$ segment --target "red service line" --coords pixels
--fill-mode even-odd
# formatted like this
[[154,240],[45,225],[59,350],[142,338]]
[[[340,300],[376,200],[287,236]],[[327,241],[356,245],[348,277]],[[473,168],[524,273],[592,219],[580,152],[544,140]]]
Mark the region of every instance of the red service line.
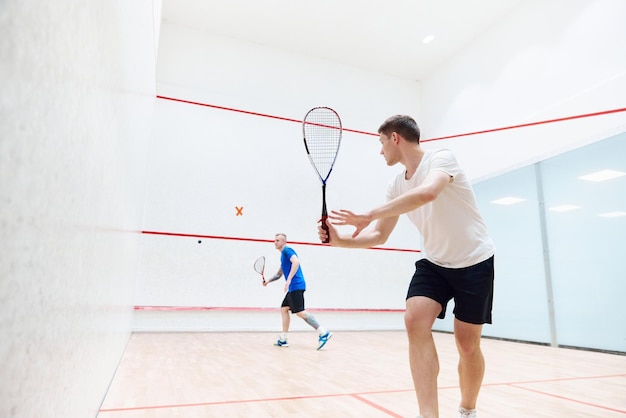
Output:
[[[622,112],[626,112],[626,108],[613,109],[589,113],[563,117],[508,126],[471,132],[425,139],[419,142],[425,142],[448,139],[463,137],[521,128],[584,118],[600,116]],[[160,99],[206,107],[257,116],[298,123],[302,123],[302,120],[295,119],[266,114],[239,109],[204,103],[164,96],[158,95],[155,98]],[[343,128],[343,131],[372,136],[379,136],[379,134],[375,133],[345,128]]]
[[[164,405],[152,405],[129,407],[110,408],[100,409],[99,413],[147,410],[198,407],[206,407],[220,405],[229,405],[251,403],[291,401],[294,400],[323,398],[333,398],[350,396],[358,399],[363,402],[365,400],[358,397],[360,394],[340,393],[335,394],[328,394],[301,396],[294,396],[270,398],[248,399],[220,401]],[[371,402],[366,401],[367,404],[394,417],[402,417],[394,413]],[[413,391],[411,390],[391,390],[387,391],[369,392],[372,393],[389,393]]]
[[521,124],[497,128],[478,131],[467,133],[433,138],[420,141],[423,142],[439,140],[455,138],[474,135],[489,133],[506,130],[521,128],[539,125],[559,122],[584,118],[599,116],[622,112],[626,112],[626,108],[618,108],[620,109],[615,109],[590,113],[570,116],[552,119]]
[[[209,307],[187,306],[135,306],[133,310],[152,311],[257,311],[255,312],[264,311],[278,311],[280,308],[254,307]],[[370,313],[403,313],[405,309],[369,308],[308,308],[309,311],[322,312],[347,312]]]
[[[164,409],[186,408],[193,407],[207,407],[219,405],[228,405],[264,402],[277,402],[304,399],[331,398],[342,397],[348,396],[365,403],[380,411],[385,413],[393,417],[399,417],[401,416],[365,398],[367,395],[401,393],[414,391],[411,389],[390,389],[392,390],[362,392],[358,393],[334,393],[315,395],[251,399],[229,400],[180,404],[151,405],[109,408],[100,409],[100,413]],[[553,379],[539,380],[524,382],[510,382],[488,383],[482,385],[491,387],[506,386],[526,390],[540,394],[555,397],[563,400],[586,405],[600,409],[621,413],[626,413],[624,410],[586,402],[571,398],[532,389],[520,386],[521,384],[530,383],[546,383],[564,380],[590,380],[614,377],[622,377],[625,375],[616,375],[612,376],[575,377],[560,379]],[[438,389],[441,390],[459,389],[455,384],[450,386],[439,386]]]
[[[223,110],[255,116],[264,117],[274,119],[301,124],[304,121],[297,119],[289,118],[273,115],[239,109],[204,103],[158,95],[157,94],[157,99],[167,100],[177,102],[222,110]],[[345,128],[345,127],[341,130],[348,132],[374,136],[380,136],[376,133],[374,133]]]
[[172,101],[206,107],[240,113],[256,116],[271,118],[285,121],[301,123],[303,122],[300,120],[288,118],[272,115],[249,111],[238,109],[215,105],[193,101],[163,96],[157,95],[157,99],[167,100]]
[[560,395],[559,395],[542,390],[539,390],[514,384],[510,384],[509,386],[519,389],[524,390],[542,395],[559,399],[580,404],[607,411],[616,412],[623,414],[626,414],[626,409],[620,409],[597,404],[598,403],[587,402],[582,400]]
[[[271,243],[273,244],[274,240],[253,238],[235,237],[221,236],[205,235],[181,233],[157,231],[142,230],[141,234],[154,235],[174,236],[185,237],[200,238],[211,239],[230,240],[241,241]],[[381,250],[385,251],[408,252],[420,253],[422,250],[414,249],[391,248],[387,247],[370,247],[369,250]],[[291,244],[314,246],[324,246],[329,247],[328,244],[306,242],[294,241],[290,241]]]
[[397,414],[392,411],[389,410],[376,403],[356,394],[352,394],[351,396],[356,399],[386,414],[395,418],[403,418],[402,415]]

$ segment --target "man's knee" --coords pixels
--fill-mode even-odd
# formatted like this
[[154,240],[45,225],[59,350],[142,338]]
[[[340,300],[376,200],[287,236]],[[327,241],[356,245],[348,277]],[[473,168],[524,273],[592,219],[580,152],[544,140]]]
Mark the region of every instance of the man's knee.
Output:
[[455,328],[455,339],[458,351],[461,356],[470,356],[480,352],[480,343],[481,339],[482,325],[464,323],[456,319]]
[[405,326],[408,333],[416,333],[430,331],[434,322],[441,310],[441,305],[437,302],[429,298],[423,297],[412,297],[407,300],[407,308],[404,316]]

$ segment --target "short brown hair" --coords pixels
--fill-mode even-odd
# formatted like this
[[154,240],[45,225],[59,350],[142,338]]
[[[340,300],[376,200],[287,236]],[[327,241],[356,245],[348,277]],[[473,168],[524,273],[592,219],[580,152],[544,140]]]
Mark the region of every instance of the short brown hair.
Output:
[[416,122],[412,117],[405,115],[396,115],[390,117],[384,121],[378,129],[378,133],[389,137],[394,131],[406,140],[410,142],[414,142],[419,144],[420,136],[420,129]]

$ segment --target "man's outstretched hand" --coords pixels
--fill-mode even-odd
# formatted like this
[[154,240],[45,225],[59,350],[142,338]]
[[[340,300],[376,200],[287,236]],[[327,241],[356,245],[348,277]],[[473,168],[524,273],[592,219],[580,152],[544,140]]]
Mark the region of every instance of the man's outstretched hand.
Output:
[[356,214],[348,210],[343,209],[338,211],[332,210],[328,217],[333,225],[343,226],[344,225],[353,225],[356,229],[352,235],[352,239],[356,237],[372,222],[367,215]]

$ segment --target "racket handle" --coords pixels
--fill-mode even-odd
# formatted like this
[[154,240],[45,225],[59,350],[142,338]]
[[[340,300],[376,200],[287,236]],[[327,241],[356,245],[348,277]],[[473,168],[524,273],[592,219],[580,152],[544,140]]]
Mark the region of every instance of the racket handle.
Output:
[[329,232],[329,228],[327,224],[326,225],[327,215],[322,215],[321,220],[321,225],[322,229],[327,233],[326,238],[321,242],[324,243],[329,243],[330,239]]

